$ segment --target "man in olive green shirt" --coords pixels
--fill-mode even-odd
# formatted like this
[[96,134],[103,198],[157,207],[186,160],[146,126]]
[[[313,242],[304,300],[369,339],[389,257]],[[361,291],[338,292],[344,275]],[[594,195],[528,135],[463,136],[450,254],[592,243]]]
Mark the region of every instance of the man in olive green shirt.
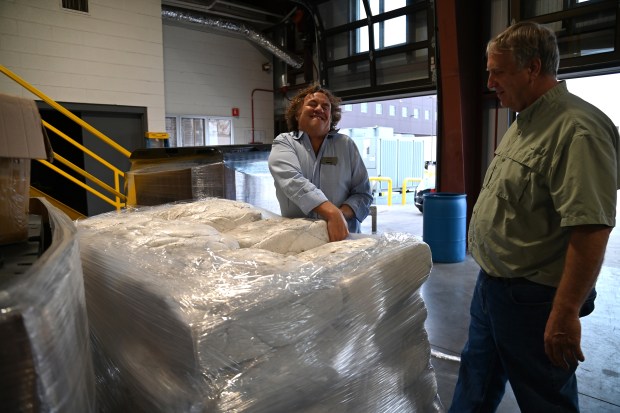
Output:
[[600,110],[568,92],[566,84],[555,79],[560,60],[555,33],[542,26],[531,22],[521,22],[509,27],[487,45],[488,86],[495,91],[502,105],[518,113],[518,117],[504,136],[487,171],[470,223],[469,244],[472,255],[481,268],[472,300],[469,337],[462,353],[459,375],[450,412],[494,412],[503,397],[506,381],[510,382],[521,411],[531,412],[579,412],[575,370],[584,357],[580,346],[581,330],[580,317],[592,311],[595,294],[594,286],[602,263],[609,234],[615,225],[616,197],[620,179],[618,164],[620,155],[618,130]]

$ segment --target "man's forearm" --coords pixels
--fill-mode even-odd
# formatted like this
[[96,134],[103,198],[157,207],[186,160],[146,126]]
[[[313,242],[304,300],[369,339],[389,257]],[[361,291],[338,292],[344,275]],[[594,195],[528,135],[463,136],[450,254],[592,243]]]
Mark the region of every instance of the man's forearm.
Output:
[[567,251],[563,272],[545,328],[544,340],[545,352],[554,365],[566,369],[573,367],[584,361],[585,357],[581,348],[581,323],[579,317],[580,310],[588,295],[594,286],[601,267],[610,231],[610,227],[599,226],[581,226],[572,228]]
[[554,301],[554,306],[565,311],[578,314],[579,310],[593,287],[599,274],[611,228],[604,226],[581,226],[572,228],[562,278],[558,287]]

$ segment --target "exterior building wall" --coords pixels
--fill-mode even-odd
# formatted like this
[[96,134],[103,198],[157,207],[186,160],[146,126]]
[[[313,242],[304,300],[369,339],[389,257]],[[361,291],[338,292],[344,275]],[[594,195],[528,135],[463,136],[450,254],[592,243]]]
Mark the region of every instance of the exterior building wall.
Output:
[[342,128],[370,127],[379,126],[390,127],[394,129],[394,133],[421,136],[436,136],[437,108],[436,94],[428,96],[416,97],[351,104],[342,103],[342,118],[338,126]]

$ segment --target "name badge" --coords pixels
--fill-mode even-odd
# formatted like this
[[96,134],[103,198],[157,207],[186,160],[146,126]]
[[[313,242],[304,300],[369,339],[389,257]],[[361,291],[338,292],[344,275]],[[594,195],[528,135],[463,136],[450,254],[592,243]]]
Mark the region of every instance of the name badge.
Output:
[[337,157],[323,157],[320,162],[321,164],[332,165],[337,165],[338,159]]

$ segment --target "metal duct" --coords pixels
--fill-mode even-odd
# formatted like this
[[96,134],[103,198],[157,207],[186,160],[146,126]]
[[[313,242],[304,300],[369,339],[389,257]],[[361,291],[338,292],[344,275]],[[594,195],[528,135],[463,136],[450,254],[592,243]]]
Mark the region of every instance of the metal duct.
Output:
[[242,23],[226,19],[211,17],[201,14],[173,9],[162,6],[162,18],[170,21],[191,24],[234,34],[242,35],[250,41],[265,49],[289,65],[295,68],[300,68],[303,64],[303,60],[296,56],[292,56],[264,36],[260,33]]

